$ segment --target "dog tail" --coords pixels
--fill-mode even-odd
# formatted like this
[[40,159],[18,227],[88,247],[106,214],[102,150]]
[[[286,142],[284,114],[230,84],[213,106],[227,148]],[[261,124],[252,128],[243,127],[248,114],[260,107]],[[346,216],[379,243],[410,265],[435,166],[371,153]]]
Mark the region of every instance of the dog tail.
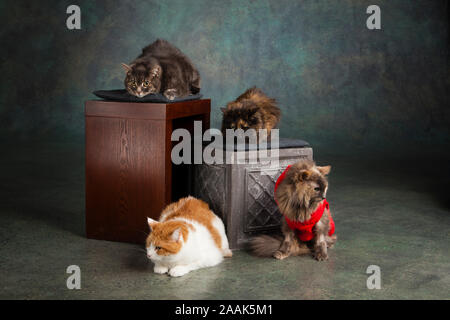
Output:
[[259,257],[272,257],[275,252],[279,249],[283,239],[283,237],[277,235],[273,236],[265,235],[262,235],[255,237],[250,240],[249,248],[252,254]]

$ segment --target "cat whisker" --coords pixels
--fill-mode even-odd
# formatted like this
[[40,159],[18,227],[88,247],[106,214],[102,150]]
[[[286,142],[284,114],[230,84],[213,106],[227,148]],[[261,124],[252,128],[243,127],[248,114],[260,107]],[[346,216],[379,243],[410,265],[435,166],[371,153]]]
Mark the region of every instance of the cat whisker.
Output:
[[140,248],[132,248],[132,250],[146,253],[148,252],[144,249]]

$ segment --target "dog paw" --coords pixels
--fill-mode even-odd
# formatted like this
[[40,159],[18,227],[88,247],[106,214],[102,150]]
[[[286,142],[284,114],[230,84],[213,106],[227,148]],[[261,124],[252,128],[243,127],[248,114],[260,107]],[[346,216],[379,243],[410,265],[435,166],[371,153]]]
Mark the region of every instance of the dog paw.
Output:
[[334,235],[330,237],[327,237],[326,241],[328,249],[329,248],[333,248],[335,244],[337,241],[337,237],[338,236]]
[[328,259],[328,255],[326,251],[322,250],[317,250],[316,252],[315,250],[314,256],[316,260],[320,261],[324,261]]
[[167,99],[172,100],[174,100],[177,96],[176,89],[168,89],[164,91],[164,95]]
[[283,253],[280,251],[276,251],[273,256],[275,258],[279,260],[282,260],[288,257],[288,255],[284,253]]
[[316,253],[315,255],[315,259],[318,261],[323,261],[328,260],[328,255],[323,253]]
[[188,273],[189,271],[190,270],[184,267],[178,266],[171,269],[170,268],[169,274],[170,276],[175,277],[179,277],[184,275]]
[[168,268],[163,266],[155,266],[154,269],[154,273],[161,274],[167,273],[168,272]]

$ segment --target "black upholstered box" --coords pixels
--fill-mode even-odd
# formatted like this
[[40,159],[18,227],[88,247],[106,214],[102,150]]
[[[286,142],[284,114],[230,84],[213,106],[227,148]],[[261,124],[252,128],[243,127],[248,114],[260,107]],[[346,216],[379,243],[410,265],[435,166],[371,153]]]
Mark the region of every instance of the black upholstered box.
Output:
[[[287,166],[303,159],[313,159],[313,150],[307,142],[300,140],[280,139],[278,151],[279,155],[279,164],[262,164],[268,159],[263,159],[253,164],[209,164],[195,165],[193,169],[193,195],[207,202],[215,213],[224,220],[231,249],[238,249],[243,248],[251,236],[260,233],[265,233],[280,229],[281,215],[274,200],[273,193],[275,183],[278,177]],[[228,155],[232,157],[237,157],[239,153],[243,153],[247,156],[249,151],[256,149],[248,146],[242,148],[236,147]]]

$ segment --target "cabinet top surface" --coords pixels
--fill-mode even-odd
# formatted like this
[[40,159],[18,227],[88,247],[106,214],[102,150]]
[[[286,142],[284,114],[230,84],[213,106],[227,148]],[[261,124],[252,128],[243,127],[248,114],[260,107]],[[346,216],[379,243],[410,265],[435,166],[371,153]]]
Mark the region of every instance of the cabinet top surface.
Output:
[[148,103],[126,102],[122,102],[99,100],[90,100],[85,102],[85,117],[110,117],[123,118],[146,119],[173,119],[191,116],[201,114],[209,114],[211,109],[210,105],[211,99],[202,99],[200,100],[195,100],[171,103]]

